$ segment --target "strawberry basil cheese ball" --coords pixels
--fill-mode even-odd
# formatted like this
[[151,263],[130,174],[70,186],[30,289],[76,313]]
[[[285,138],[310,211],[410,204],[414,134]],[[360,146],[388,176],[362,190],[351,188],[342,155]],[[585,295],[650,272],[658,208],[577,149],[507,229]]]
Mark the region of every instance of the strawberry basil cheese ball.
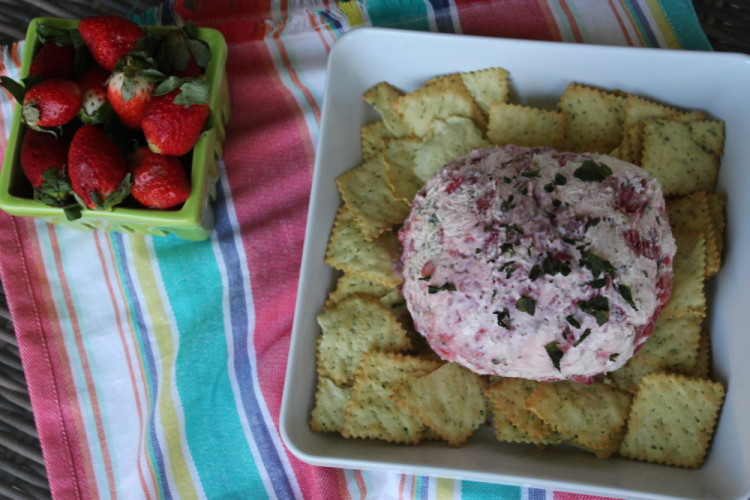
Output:
[[664,198],[658,183],[639,167],[605,155],[564,153],[547,148],[500,147],[482,149],[446,165],[418,192],[399,236],[404,248],[402,258],[404,278],[403,293],[416,328],[443,359],[456,362],[478,373],[547,381],[568,379],[588,383],[595,375],[620,368],[646,340],[672,291],[672,262],[676,249],[665,211]]

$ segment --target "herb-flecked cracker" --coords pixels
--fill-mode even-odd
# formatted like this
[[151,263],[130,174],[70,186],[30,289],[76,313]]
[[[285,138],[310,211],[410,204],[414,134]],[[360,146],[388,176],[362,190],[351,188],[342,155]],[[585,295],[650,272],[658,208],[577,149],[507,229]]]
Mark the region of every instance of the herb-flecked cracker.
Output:
[[530,410],[525,407],[526,400],[535,389],[539,382],[526,379],[508,377],[492,382],[486,393],[492,395],[492,401],[495,414],[501,413],[519,430],[524,433],[532,440],[540,440],[553,433],[554,429],[539,418]]
[[707,380],[660,373],[655,373],[643,377],[632,405],[628,419],[628,429],[619,449],[620,455],[633,459],[689,468],[699,468],[705,459],[725,393],[724,387],[720,383]]
[[563,436],[584,446],[598,450],[608,450],[613,448],[613,443],[620,439],[622,427],[625,423],[631,399],[629,394],[602,383],[596,383],[585,385],[569,381],[552,383],[541,382],[527,400],[526,406]]
[[677,250],[673,264],[673,283],[672,294],[662,313],[665,317],[678,317],[691,314],[706,317],[706,299],[704,287],[704,282],[706,261],[705,238],[702,233],[674,231],[673,235],[677,245]]
[[482,110],[487,116],[491,104],[497,102],[506,102],[508,98],[510,82],[509,81],[509,74],[505,69],[498,67],[493,67],[480,70],[459,73],[462,81],[471,95]]
[[565,122],[565,138],[568,149],[577,152],[591,152],[608,153],[622,142],[623,134],[624,112],[626,99],[620,92],[610,92],[583,85],[573,83],[568,86],[559,99],[558,106],[559,111],[563,114]]
[[320,370],[340,385],[351,383],[355,371],[364,353],[373,350],[396,352],[409,350],[411,345],[405,330],[389,310],[382,305],[378,299],[363,295],[354,295],[344,299],[333,307],[325,310],[316,318],[322,330],[319,352]]
[[479,426],[486,422],[488,414],[487,404],[483,393],[484,381],[480,376],[454,363],[447,363],[436,370],[425,376],[403,383],[397,390],[398,403],[408,409],[452,446],[458,447],[473,434]]
[[335,291],[330,292],[326,302],[326,307],[330,307],[342,300],[344,298],[356,294],[365,294],[380,298],[388,294],[391,288],[385,286],[355,275],[345,273],[337,279]]
[[713,191],[716,184],[721,157],[723,153],[724,135],[724,122],[705,120],[696,120],[684,122],[675,120],[647,120],[645,124],[643,135],[642,167],[659,181],[662,186],[665,195],[682,195],[698,190]]
[[719,232],[721,230],[713,217],[709,202],[709,194],[704,191],[695,191],[684,196],[668,199],[666,206],[670,224],[675,232],[681,233],[688,232],[702,233],[705,237],[706,247],[706,278],[712,276],[717,273],[721,265],[719,245],[721,236]]
[[402,254],[396,233],[388,232],[381,235],[373,241],[368,241],[364,236],[345,205],[342,205],[336,214],[326,253],[325,262],[333,268],[367,279],[388,287],[395,287],[401,281],[393,272],[393,262]]
[[402,122],[401,118],[394,108],[394,102],[405,93],[387,82],[381,82],[371,88],[363,95],[363,99],[369,104],[373,106],[380,114],[385,125],[392,134],[397,137],[401,137],[407,135],[408,129],[406,125]]
[[345,204],[360,227],[366,239],[372,240],[385,231],[404,220],[408,214],[409,208],[407,203],[394,197],[392,189],[386,180],[386,168],[382,157],[378,155],[347,171],[337,178],[336,182]]
[[401,382],[427,374],[439,367],[441,363],[412,356],[375,352],[370,352],[363,357],[355,375],[355,380],[347,407],[345,411],[342,433],[345,437],[380,439],[391,442],[417,444],[424,434],[424,425],[408,411],[399,406],[395,400],[394,389]]
[[323,377],[319,377],[315,399],[315,406],[311,414],[310,425],[312,430],[316,432],[340,432],[343,426],[344,412],[349,400],[351,388],[345,386],[341,387],[337,385],[330,379]]
[[491,142],[502,145],[509,144],[534,147],[543,146],[557,148],[561,146],[564,137],[565,125],[562,114],[558,111],[551,111],[515,104],[495,102],[490,107],[488,128],[487,135]]
[[407,126],[410,133],[422,138],[429,132],[431,123],[435,119],[446,119],[452,116],[459,116],[469,118],[479,125],[482,130],[486,127],[486,122],[481,109],[469,92],[458,74],[450,74],[432,79],[419,89],[396,99],[393,107]]
[[362,154],[362,158],[365,160],[372,158],[382,153],[385,148],[385,140],[396,137],[386,126],[382,119],[374,122],[363,125],[360,130],[360,135]]

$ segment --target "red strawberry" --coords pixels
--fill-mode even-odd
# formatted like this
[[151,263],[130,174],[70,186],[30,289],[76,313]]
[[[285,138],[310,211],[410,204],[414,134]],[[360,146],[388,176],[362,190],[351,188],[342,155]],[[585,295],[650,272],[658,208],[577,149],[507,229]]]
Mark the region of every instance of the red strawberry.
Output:
[[146,63],[139,58],[129,56],[119,63],[108,81],[107,94],[110,105],[122,122],[128,127],[134,129],[139,128],[154,89],[154,83],[144,76],[143,69],[147,67]]
[[208,87],[206,83],[198,80],[191,80],[180,87],[164,95],[152,97],[141,126],[150,149],[154,152],[174,156],[180,156],[186,154],[194,146],[203,130],[210,111],[207,101],[208,95]]
[[48,205],[57,206],[65,205],[70,201],[71,187],[66,177],[66,170],[68,150],[68,143],[63,139],[47,133],[38,132],[33,130],[27,130],[22,141],[20,160],[22,170],[34,189],[34,199]]
[[143,30],[135,23],[123,17],[114,15],[90,17],[80,21],[78,29],[84,42],[99,65],[112,72],[118,60],[128,53],[136,50],[139,39],[145,36]]
[[104,123],[111,112],[111,108],[108,103],[107,92],[107,83],[110,73],[97,65],[92,66],[82,74],[78,81],[83,93],[83,98],[81,107],[78,114],[81,121],[87,124],[95,124]]
[[126,163],[116,144],[105,135],[103,131],[92,125],[84,125],[77,130],[71,142],[68,154],[68,169],[73,191],[82,204],[91,209],[110,210],[125,199],[129,193],[131,184],[131,177],[128,172]]
[[165,209],[174,207],[184,202],[190,196],[190,185],[184,167],[178,158],[154,153],[145,147],[140,147],[134,154],[129,166],[131,172],[133,176],[133,185],[131,191],[132,196],[139,202],[148,208]]
[[76,83],[68,80],[58,79],[50,79],[34,85],[25,92],[23,100],[22,116],[26,124],[37,131],[42,127],[53,127],[65,125],[75,117],[82,103],[82,92],[80,86]]
[[72,45],[59,46],[54,41],[49,41],[44,44],[33,57],[29,71],[29,76],[38,76],[47,79],[49,78],[72,79],[74,75],[75,49]]

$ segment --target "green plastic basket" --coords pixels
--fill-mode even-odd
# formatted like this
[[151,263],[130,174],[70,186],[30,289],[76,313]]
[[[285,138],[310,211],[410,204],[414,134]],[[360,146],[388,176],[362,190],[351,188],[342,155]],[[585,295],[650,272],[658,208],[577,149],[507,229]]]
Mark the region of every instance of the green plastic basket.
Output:
[[[21,121],[21,105],[16,105],[9,138],[0,175],[0,209],[12,215],[40,218],[51,223],[87,230],[94,229],[154,235],[165,235],[171,233],[188,240],[197,241],[208,239],[213,229],[213,213],[209,202],[215,197],[215,184],[219,175],[217,162],[221,157],[221,145],[225,137],[225,127],[230,115],[229,94],[225,70],[227,47],[223,36],[217,29],[199,28],[199,37],[208,43],[211,51],[211,58],[206,74],[210,87],[209,102],[213,117],[213,127],[202,135],[192,151],[191,182],[191,195],[178,210],[159,210],[142,208],[116,207],[111,211],[82,210],[82,218],[68,222],[62,209],[48,206],[33,199],[31,186],[23,174],[19,162],[22,139],[26,128]],[[41,24],[65,29],[76,28],[78,20],[40,17],[32,20],[28,28],[22,62],[21,77],[27,76],[33,56],[40,44],[36,31]],[[177,28],[166,26],[145,26],[154,33],[164,33]]]

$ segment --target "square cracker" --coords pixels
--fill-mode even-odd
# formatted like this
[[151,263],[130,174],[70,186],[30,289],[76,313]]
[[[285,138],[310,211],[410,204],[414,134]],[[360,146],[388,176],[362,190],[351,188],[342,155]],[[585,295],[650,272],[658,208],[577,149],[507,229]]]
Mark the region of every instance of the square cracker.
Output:
[[490,105],[487,137],[495,144],[515,144],[521,146],[544,146],[559,148],[563,142],[565,126],[562,114],[558,111],[551,111],[514,104],[497,102]]
[[367,160],[337,177],[336,182],[342,197],[351,214],[355,219],[367,240],[372,240],[385,231],[404,220],[409,212],[409,206],[405,201],[395,198],[393,191],[386,180],[386,167],[381,155],[378,155]]
[[538,417],[530,410],[525,407],[526,400],[536,388],[539,382],[531,380],[518,378],[503,378],[493,382],[484,392],[492,402],[495,414],[500,413],[516,428],[534,441],[540,440],[554,433],[554,429]]
[[396,197],[409,203],[415,194],[433,174],[445,164],[456,158],[467,154],[472,151],[489,145],[482,132],[471,119],[455,116],[444,119],[436,119],[431,122],[429,132],[421,139],[394,139],[387,142],[384,156],[387,167],[387,179]]
[[368,241],[363,235],[346,206],[342,205],[339,209],[335,218],[326,253],[325,262],[333,268],[367,279],[388,287],[394,287],[400,283],[400,279],[393,273],[393,262],[401,256],[401,250],[397,235],[393,232],[384,233],[372,241]]
[[668,199],[666,206],[670,224],[677,233],[693,232],[704,234],[706,245],[706,278],[714,275],[720,269],[720,240],[722,239],[720,222],[715,218],[722,218],[721,215],[715,215],[712,211],[709,199],[715,200],[704,191],[695,191],[684,196]]
[[408,127],[402,122],[401,118],[394,108],[394,102],[400,97],[404,95],[404,92],[392,85],[386,82],[381,82],[371,88],[363,95],[363,99],[380,113],[382,119],[386,127],[394,136],[399,137],[407,135],[408,131]]
[[315,406],[311,414],[310,424],[311,428],[314,432],[340,432],[343,426],[344,412],[349,400],[351,388],[337,385],[330,379],[323,377],[319,377],[315,399]]
[[705,238],[702,233],[692,232],[681,232],[675,231],[673,235],[677,245],[677,250],[673,264],[673,281],[672,294],[661,314],[666,317],[679,317],[687,315],[696,315],[705,318],[707,307],[705,292],[706,245]]
[[407,381],[400,385],[396,393],[399,404],[406,408],[452,446],[458,447],[473,434],[479,426],[486,422],[488,414],[487,404],[483,393],[484,381],[480,376],[454,363],[447,363],[429,374],[414,380]]
[[452,116],[459,116],[472,119],[483,131],[486,127],[486,122],[481,109],[475,101],[462,81],[461,76],[457,74],[451,74],[432,79],[419,89],[396,99],[393,106],[410,133],[418,137],[423,137],[429,132],[431,123],[435,119],[446,119]]
[[680,121],[665,119],[663,120],[647,120],[644,125],[642,159],[641,166],[661,183],[665,195],[682,195],[698,190],[713,191],[717,180],[721,157],[723,153],[724,133],[724,123],[719,121],[701,120]]
[[569,381],[551,383],[545,382],[539,384],[527,401],[526,406],[545,422],[565,437],[583,446],[597,450],[611,450],[621,437],[621,431],[625,423],[631,399],[629,394],[602,383],[585,385]]
[[462,81],[471,95],[482,110],[485,115],[488,115],[491,104],[497,102],[507,102],[509,93],[509,74],[505,69],[498,67],[484,69],[475,71],[459,73]]
[[381,439],[391,442],[415,444],[421,440],[424,434],[424,427],[421,421],[397,404],[394,394],[395,389],[401,382],[428,374],[440,366],[441,362],[410,356],[377,352],[370,352],[363,357],[355,375],[355,379],[344,415],[342,434],[346,437]]
[[622,142],[625,105],[627,101],[622,93],[605,91],[588,86],[572,83],[566,89],[561,96],[558,105],[559,111],[563,114],[565,122],[565,140],[568,149],[577,152],[591,152],[608,153]]
[[360,133],[360,137],[363,161],[381,154],[385,147],[385,140],[396,137],[386,126],[382,120],[378,120],[361,126]]
[[655,373],[643,377],[632,405],[628,419],[628,429],[618,452],[627,458],[688,468],[699,468],[705,459],[725,393],[724,387],[720,383],[707,380],[660,373]]
[[319,361],[320,371],[340,385],[351,383],[362,356],[368,351],[375,350],[395,352],[410,350],[411,344],[406,332],[394,315],[375,298],[363,295],[352,295],[330,308],[324,310],[317,318],[322,331],[319,347]]
[[330,307],[339,302],[344,298],[354,294],[365,294],[380,298],[388,294],[391,288],[385,286],[355,275],[344,273],[337,281],[335,290],[330,293],[326,302],[326,307]]

